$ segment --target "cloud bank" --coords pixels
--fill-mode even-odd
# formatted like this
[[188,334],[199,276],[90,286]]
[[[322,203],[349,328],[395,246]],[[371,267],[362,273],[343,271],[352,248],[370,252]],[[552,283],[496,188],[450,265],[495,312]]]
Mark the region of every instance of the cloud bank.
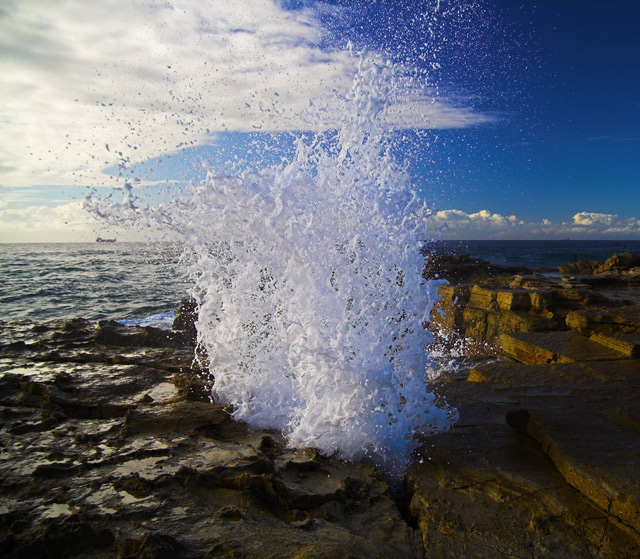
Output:
[[[103,172],[106,167],[136,163],[188,146],[205,144],[219,131],[276,131],[308,129],[304,114],[311,98],[327,105],[324,126],[332,127],[330,104],[335,91],[347,90],[357,63],[340,44],[334,49],[320,48],[324,30],[312,9],[285,10],[277,0],[150,0],[145,3],[119,0],[50,2],[38,0],[5,0],[0,10],[0,48],[4,54],[0,61],[0,146],[0,186],[113,184]],[[465,127],[487,121],[487,116],[432,98],[424,92],[407,98],[389,112],[390,123],[398,127],[435,128]]]
[[[529,222],[514,215],[502,215],[485,209],[471,213],[456,209],[448,209],[434,212],[427,223],[429,236],[435,239],[452,240],[497,239],[582,239],[640,239],[640,219],[635,217],[624,218],[614,214],[583,212],[576,213],[572,218],[559,222],[544,218],[539,221]],[[0,242],[49,242],[94,241],[98,230],[101,236],[117,236],[124,231],[110,230],[103,222],[97,223],[89,213],[82,211],[82,202],[76,201],[55,206],[28,206],[16,209],[0,202]],[[149,240],[145,234],[138,235],[134,230],[124,232],[127,240]]]
[[470,213],[456,209],[434,211],[428,223],[430,235],[437,238],[466,240],[479,239],[552,239],[569,238],[573,239],[606,238],[615,239],[640,238],[640,219],[635,217],[625,218],[612,214],[585,212],[576,213],[570,220],[558,222],[545,218],[535,222],[528,222],[513,215],[506,216],[486,210]]
[[42,242],[68,242],[93,241],[96,236],[94,229],[95,223],[86,212],[82,211],[82,202],[75,201],[55,206],[49,206],[41,205],[15,209],[0,206],[0,242],[19,242],[23,243]]

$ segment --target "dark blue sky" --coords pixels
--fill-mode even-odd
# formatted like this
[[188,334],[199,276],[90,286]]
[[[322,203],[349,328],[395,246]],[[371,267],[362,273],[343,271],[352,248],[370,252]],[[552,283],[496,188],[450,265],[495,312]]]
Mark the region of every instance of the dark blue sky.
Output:
[[[441,78],[445,87],[449,81],[456,86],[461,69],[470,90],[477,92],[482,100],[480,107],[498,111],[498,123],[474,129],[441,133],[442,144],[435,154],[443,198],[467,212],[484,207],[503,214],[514,213],[526,220],[539,218],[562,219],[581,211],[608,213],[629,217],[640,214],[640,36],[640,2],[632,0],[494,1],[484,2],[493,26],[484,38],[479,61],[471,53],[465,64],[456,64],[455,55]],[[482,69],[475,74],[467,68],[476,64]],[[448,167],[443,163],[448,156],[456,163]],[[494,54],[482,51],[489,47]]]
[[425,41],[427,24],[417,17],[419,3],[402,2],[390,11],[389,2],[357,3],[350,33],[358,39],[400,53],[399,59],[410,57],[435,50],[442,69],[433,76],[443,94],[469,95],[476,109],[495,114],[495,123],[471,129],[440,131],[430,149],[415,148],[413,171],[424,182],[426,194],[434,196],[437,207],[455,207],[470,213],[484,208],[503,214],[514,214],[525,220],[563,220],[579,212],[613,213],[623,217],[640,216],[640,4],[637,0],[490,0],[478,2],[442,2],[434,40]]

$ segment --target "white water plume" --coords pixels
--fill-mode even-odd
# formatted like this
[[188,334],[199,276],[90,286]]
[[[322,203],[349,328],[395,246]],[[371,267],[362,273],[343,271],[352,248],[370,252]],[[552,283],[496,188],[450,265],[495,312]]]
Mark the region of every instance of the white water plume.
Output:
[[198,336],[211,361],[214,400],[233,404],[233,417],[255,428],[281,429],[292,447],[310,447],[348,459],[368,457],[391,472],[402,466],[416,446],[415,435],[435,433],[449,427],[457,414],[427,390],[432,367],[425,348],[432,339],[426,328],[438,284],[422,278],[428,209],[411,185],[408,174],[392,155],[391,132],[385,128],[385,112],[398,94],[401,81],[392,65],[375,56],[363,56],[351,91],[341,99],[339,131],[297,136],[293,160],[232,176],[220,175],[208,167],[206,179],[170,204],[146,210],[128,197],[123,207],[130,213],[152,215],[155,220],[180,233],[184,241],[195,283],[193,294],[199,303]]

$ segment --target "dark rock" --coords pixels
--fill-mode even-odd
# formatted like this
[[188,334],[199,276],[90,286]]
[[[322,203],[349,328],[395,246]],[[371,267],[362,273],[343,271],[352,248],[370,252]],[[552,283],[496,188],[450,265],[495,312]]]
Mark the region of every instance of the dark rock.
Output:
[[559,266],[558,269],[561,273],[572,274],[603,274],[618,273],[631,270],[640,267],[640,254],[626,252],[624,253],[616,254],[604,261],[592,261],[578,260],[573,263],[569,263],[563,266]]
[[423,274],[424,279],[435,279],[446,280],[453,285],[471,281],[482,281],[489,278],[504,277],[529,270],[524,267],[507,267],[493,264],[478,258],[472,258],[467,254],[462,253],[454,254],[433,253],[427,256]]
[[259,450],[264,454],[272,458],[278,455],[282,450],[281,446],[272,436],[265,434],[263,436],[259,446]]
[[27,530],[23,528],[12,533],[8,538],[4,538],[0,546],[4,547],[2,556],[8,559],[29,558],[56,559],[62,557],[72,557],[86,555],[96,555],[107,550],[113,545],[114,537],[110,531],[95,525],[80,521],[71,517],[63,518],[57,517],[43,521],[41,526],[30,526]]
[[192,401],[200,401],[209,402],[211,399],[211,391],[213,384],[213,378],[209,375],[190,373],[185,374],[174,374],[171,381],[177,388],[181,396],[183,396]]
[[0,502],[0,535],[3,557],[202,557],[206,556],[271,557],[420,557],[420,548],[398,509],[390,488],[383,476],[369,465],[345,463],[337,459],[322,458],[312,450],[289,450],[280,434],[270,431],[250,432],[245,425],[233,421],[227,406],[209,403],[211,379],[200,368],[193,349],[166,347],[164,339],[155,340],[153,330],[103,322],[97,329],[81,320],[35,328],[0,324],[6,342],[25,341],[3,354],[0,438],[3,474]]
[[113,346],[122,348],[129,347],[182,348],[194,346],[189,339],[188,341],[181,333],[165,330],[148,326],[140,328],[131,328],[114,321],[103,320],[99,322],[94,335],[95,342],[100,345],[109,346]]
[[640,266],[640,254],[628,252],[615,254],[604,262],[601,267],[599,267],[598,273],[605,273],[609,271],[628,270],[632,268]]
[[118,559],[174,559],[178,557],[178,553],[180,546],[177,540],[171,536],[160,534],[150,534],[140,538],[128,538],[116,541],[116,545],[117,555]]
[[422,441],[402,483],[391,486],[369,462],[351,463],[319,455],[314,449],[292,450],[279,432],[255,430],[232,420],[228,406],[209,402],[212,380],[181,334],[103,322],[97,328],[83,320],[37,325],[0,323],[0,468],[0,551],[3,557],[164,557],[453,558],[535,557],[629,559],[640,557],[640,485],[638,479],[640,416],[638,345],[640,296],[635,283],[613,273],[604,283],[525,272],[492,274],[467,270],[456,285],[445,285],[431,327],[455,349],[456,335],[481,352],[494,348],[490,362],[480,354],[471,367],[445,375],[437,387],[438,396],[459,409],[460,419],[452,430]]
[[198,317],[198,305],[196,301],[189,299],[183,299],[178,308],[172,324],[172,329],[183,334],[185,338],[195,345],[197,338],[197,331],[196,324]]

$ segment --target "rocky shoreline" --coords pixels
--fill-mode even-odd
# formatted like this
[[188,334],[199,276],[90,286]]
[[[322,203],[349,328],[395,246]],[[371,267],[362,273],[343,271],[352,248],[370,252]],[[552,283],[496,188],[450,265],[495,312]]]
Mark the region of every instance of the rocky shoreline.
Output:
[[[479,351],[497,356],[494,361],[470,367],[462,376],[450,378],[441,391],[459,410],[461,419],[452,431],[438,436],[426,450],[430,460],[408,472],[413,489],[412,514],[419,519],[428,557],[638,557],[640,546],[640,330],[640,255],[624,254],[591,266],[580,261],[552,274],[507,271],[477,262],[475,266],[454,268],[464,273],[449,273],[450,283],[440,288],[441,299],[432,316],[432,326],[443,333],[455,333],[469,356]],[[576,269],[590,272],[574,275]]]
[[465,359],[438,382],[438,393],[461,412],[454,429],[423,441],[401,483],[393,486],[370,463],[350,463],[318,455],[313,449],[290,450],[276,431],[252,431],[230,419],[226,406],[210,403],[206,359],[195,359],[191,321],[178,319],[173,332],[78,320],[41,324],[0,324],[0,449],[0,553],[3,557],[194,558],[204,557],[393,558],[484,558],[507,557],[637,558],[640,554],[640,320],[640,257],[620,254],[602,264],[573,264],[552,274],[497,267],[462,255],[434,257],[425,270],[429,277],[447,278],[430,328]]

